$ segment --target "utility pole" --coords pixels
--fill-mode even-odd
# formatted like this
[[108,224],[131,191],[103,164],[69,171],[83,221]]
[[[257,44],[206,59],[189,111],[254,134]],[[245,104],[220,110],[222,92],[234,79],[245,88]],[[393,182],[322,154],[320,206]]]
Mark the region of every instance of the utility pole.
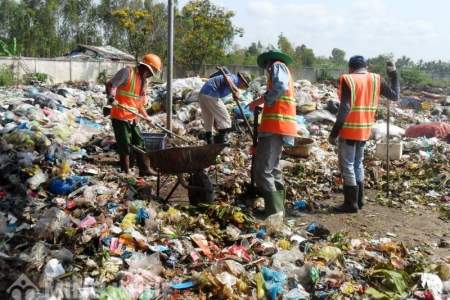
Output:
[[168,54],[167,77],[167,84],[166,105],[167,129],[172,132],[172,108],[173,104],[172,89],[173,65],[173,28],[174,20],[173,22],[174,14],[173,0],[168,0]]

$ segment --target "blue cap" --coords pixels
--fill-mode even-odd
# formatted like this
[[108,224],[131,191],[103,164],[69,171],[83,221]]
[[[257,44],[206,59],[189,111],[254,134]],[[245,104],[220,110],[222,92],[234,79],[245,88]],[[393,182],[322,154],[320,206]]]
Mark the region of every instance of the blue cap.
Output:
[[355,55],[351,57],[349,61],[349,65],[354,63],[356,62],[360,62],[367,63],[367,59],[364,56],[360,55]]

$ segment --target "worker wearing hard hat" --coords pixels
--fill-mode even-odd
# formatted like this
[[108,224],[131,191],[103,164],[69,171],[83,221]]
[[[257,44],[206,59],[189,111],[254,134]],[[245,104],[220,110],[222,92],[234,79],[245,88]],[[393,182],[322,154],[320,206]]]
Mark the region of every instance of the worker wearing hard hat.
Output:
[[[145,142],[137,125],[140,117],[128,110],[130,110],[147,118],[149,117],[144,107],[146,100],[146,95],[147,79],[153,76],[159,77],[161,72],[161,58],[154,54],[146,54],[136,67],[127,66],[118,71],[113,78],[106,82],[106,95],[109,102],[117,101],[120,105],[112,106],[110,115],[119,153],[121,171],[130,175],[130,143],[146,152]],[[139,171],[139,176],[156,176],[157,174],[150,166],[150,161],[147,155],[135,151],[136,160]],[[115,96],[111,95],[113,87],[117,87]]]

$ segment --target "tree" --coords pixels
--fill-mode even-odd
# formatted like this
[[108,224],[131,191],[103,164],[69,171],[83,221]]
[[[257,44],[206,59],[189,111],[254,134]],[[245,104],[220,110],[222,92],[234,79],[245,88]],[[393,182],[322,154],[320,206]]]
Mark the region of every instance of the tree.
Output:
[[346,53],[344,51],[337,48],[334,48],[332,51],[332,56],[329,58],[334,62],[340,64],[345,63],[345,57]]
[[414,64],[411,60],[411,59],[405,56],[400,57],[402,58],[397,59],[397,61],[395,63],[396,67],[400,69],[401,68],[409,68],[414,66]]
[[235,15],[235,11],[229,11],[222,7],[215,5],[209,0],[192,0],[183,7],[179,17],[179,21],[175,30],[175,39],[178,46],[174,51],[177,62],[189,64],[194,72],[198,73],[203,63],[219,63],[225,56],[225,49],[227,44],[231,44],[235,35],[243,36],[244,32],[242,28],[233,26],[231,19]]
[[[291,44],[285,36],[284,36],[282,32],[278,37],[278,49],[287,55],[291,57],[294,57],[295,52],[292,45]],[[295,65],[295,62],[294,63]]]
[[95,19],[95,10],[91,0],[64,0],[58,8],[58,12],[57,13],[60,17],[56,28],[59,40],[61,41],[61,51],[67,52],[74,48],[79,44],[91,45],[94,44],[102,44],[99,28]]
[[315,62],[315,58],[313,50],[306,47],[306,45],[302,44],[301,46],[297,47],[296,46],[294,58],[295,56],[295,61],[298,61],[298,64],[304,66],[308,67],[312,67],[313,66]]
[[132,9],[128,7],[124,9],[120,9],[112,11],[112,15],[116,17],[120,26],[126,29],[126,35],[127,47],[134,56],[137,62],[139,60],[139,56],[144,52],[150,47],[150,41],[148,37],[151,32],[153,23],[153,19],[147,10],[141,9]]
[[369,71],[375,73],[380,74],[384,76],[387,76],[386,69],[386,62],[389,61],[393,61],[393,55],[394,54],[391,53],[387,54],[381,54],[374,58],[369,58],[368,61],[368,67]]
[[149,41],[149,47],[144,51],[154,53],[161,57],[163,61],[166,56],[167,56],[168,44],[167,40],[168,36],[168,12],[167,8],[165,4],[160,2],[156,2],[152,0],[145,0],[144,4],[145,8],[153,18],[153,24],[151,32],[148,37]]

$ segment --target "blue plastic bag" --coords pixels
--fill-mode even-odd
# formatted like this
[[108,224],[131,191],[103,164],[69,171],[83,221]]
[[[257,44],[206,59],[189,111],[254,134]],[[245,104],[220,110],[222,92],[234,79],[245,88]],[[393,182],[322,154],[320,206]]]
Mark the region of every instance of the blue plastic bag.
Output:
[[264,281],[265,287],[268,293],[269,298],[273,300],[277,299],[277,294],[282,292],[284,290],[284,286],[287,280],[287,275],[283,273],[277,272],[273,270],[266,267],[263,267],[261,271],[262,274],[264,278]]
[[50,183],[49,190],[52,193],[56,195],[66,195],[73,191],[75,187],[76,186],[81,185],[85,185],[89,182],[87,178],[80,176],[75,176],[64,179],[60,178],[56,178]]
[[[253,115],[253,114],[250,110],[250,109],[245,107],[246,105],[247,104],[240,103],[241,106],[244,112],[245,117],[248,118],[252,117]],[[241,112],[238,106],[235,106],[233,110],[233,111],[237,116],[239,119],[243,119]]]

